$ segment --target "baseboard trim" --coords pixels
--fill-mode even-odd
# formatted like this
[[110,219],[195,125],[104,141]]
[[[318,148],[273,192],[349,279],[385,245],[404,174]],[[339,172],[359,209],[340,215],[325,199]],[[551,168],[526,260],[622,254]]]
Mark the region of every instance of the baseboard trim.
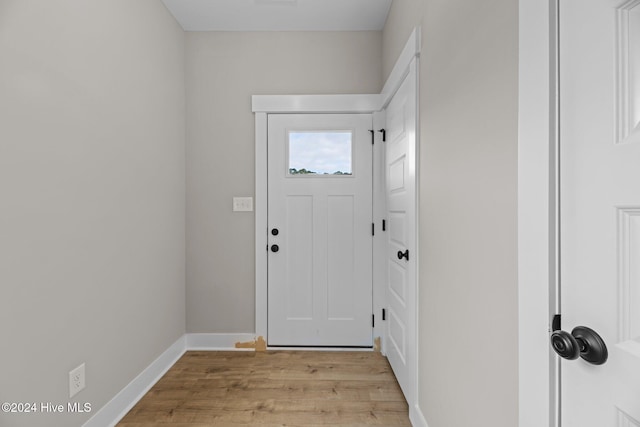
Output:
[[428,427],[427,422],[418,404],[410,407],[409,415],[410,421],[413,427]]
[[186,339],[186,346],[187,350],[216,351],[255,351],[255,348],[238,348],[237,344],[255,342],[256,338],[255,334],[243,333],[191,333],[185,335]]
[[183,335],[137,376],[82,426],[85,427],[114,427],[127,413],[149,390],[176,362],[186,352],[186,340],[184,335]]
[[375,351],[373,347],[295,347],[267,346],[266,350],[273,351],[307,351],[338,352],[373,352]]

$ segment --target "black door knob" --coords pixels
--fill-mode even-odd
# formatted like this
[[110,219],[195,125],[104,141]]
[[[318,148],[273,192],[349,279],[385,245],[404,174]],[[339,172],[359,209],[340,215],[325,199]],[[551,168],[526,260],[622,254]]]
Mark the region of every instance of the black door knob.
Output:
[[575,338],[572,335],[565,331],[560,330],[552,333],[551,338],[551,343],[554,350],[557,354],[563,358],[570,360],[574,360],[578,358],[580,354],[580,350],[579,345]]
[[271,251],[274,252],[274,253],[279,251],[279,246],[276,244],[275,244],[271,246]]
[[562,357],[569,360],[574,360],[580,357],[591,364],[598,365],[604,364],[608,358],[608,351],[603,339],[594,331],[588,327],[578,326],[572,330],[571,335],[567,332],[559,330],[553,332],[551,336],[551,343],[552,347],[557,354]]
[[400,261],[401,260],[404,258],[406,258],[407,262],[409,259],[409,251],[407,248],[404,252],[400,251],[397,252],[397,257]]

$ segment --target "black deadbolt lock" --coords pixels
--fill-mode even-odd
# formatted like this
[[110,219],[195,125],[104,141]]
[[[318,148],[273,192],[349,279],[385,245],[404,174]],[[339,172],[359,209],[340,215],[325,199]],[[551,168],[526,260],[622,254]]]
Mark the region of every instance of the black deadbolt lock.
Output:
[[273,236],[277,236],[279,234],[279,230],[277,228],[273,228],[271,231],[271,233]]

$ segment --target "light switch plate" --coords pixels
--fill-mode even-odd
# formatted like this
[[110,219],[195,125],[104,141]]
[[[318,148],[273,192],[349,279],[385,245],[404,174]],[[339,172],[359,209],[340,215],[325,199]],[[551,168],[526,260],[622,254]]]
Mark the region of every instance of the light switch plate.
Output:
[[233,211],[253,211],[253,198],[251,197],[234,197],[233,200]]

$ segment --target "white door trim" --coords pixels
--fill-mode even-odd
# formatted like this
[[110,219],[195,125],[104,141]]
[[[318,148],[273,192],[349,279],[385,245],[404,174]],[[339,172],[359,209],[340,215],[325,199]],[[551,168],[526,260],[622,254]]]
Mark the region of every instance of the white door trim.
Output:
[[[256,336],[267,340],[267,324],[268,320],[267,305],[268,298],[267,265],[268,225],[267,202],[268,198],[267,179],[267,115],[277,113],[372,113],[380,109],[380,95],[253,95],[252,100],[252,108],[255,115],[255,250],[255,279],[256,283],[255,296],[255,308]],[[374,174],[379,172],[374,169]]]
[[255,113],[265,113],[269,114],[280,113],[342,113],[346,114],[351,113],[371,113],[375,111],[379,111],[381,107],[381,95],[377,94],[348,94],[346,95],[256,95],[252,96],[252,111]]
[[557,427],[557,360],[548,343],[551,317],[556,307],[555,267],[556,261],[556,222],[555,183],[556,163],[555,148],[557,125],[556,105],[557,99],[556,80],[556,10],[557,0],[519,0],[519,86],[518,197],[519,343],[519,427]]
[[255,112],[255,202],[254,206],[255,212],[255,280],[256,284],[255,293],[255,316],[256,328],[255,333],[257,337],[262,337],[266,342],[267,338],[268,312],[268,260],[267,256],[268,240],[268,208],[267,163],[267,147],[268,127],[267,112]]
[[381,96],[382,108],[385,108],[400,87],[408,73],[409,73],[411,61],[416,57],[420,55],[421,47],[421,27],[415,27],[412,32],[394,66],[381,92]]

